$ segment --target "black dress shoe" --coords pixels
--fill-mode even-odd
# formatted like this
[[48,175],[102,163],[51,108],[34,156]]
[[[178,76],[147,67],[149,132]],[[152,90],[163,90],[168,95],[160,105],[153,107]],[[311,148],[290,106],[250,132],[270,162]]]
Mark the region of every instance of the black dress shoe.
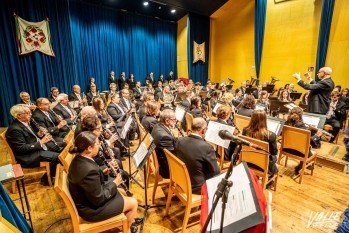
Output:
[[40,184],[44,186],[49,186],[47,174],[45,174],[41,177]]
[[131,233],[137,233],[138,229],[139,228],[135,225],[131,225],[130,230]]
[[136,221],[132,224],[138,225],[142,224],[144,220],[143,218],[137,218],[133,219]]

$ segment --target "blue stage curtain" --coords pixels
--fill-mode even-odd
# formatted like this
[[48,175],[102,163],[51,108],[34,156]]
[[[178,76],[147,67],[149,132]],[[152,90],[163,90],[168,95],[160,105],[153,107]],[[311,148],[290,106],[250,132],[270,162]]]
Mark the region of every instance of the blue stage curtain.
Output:
[[[152,70],[156,79],[162,72],[166,78],[170,70],[177,71],[176,41],[177,33],[177,27],[176,23],[130,13],[126,13],[101,6],[87,4],[77,0],[37,0],[33,2],[25,0],[4,0],[0,9],[0,42],[2,46],[0,50],[0,88],[1,92],[0,105],[3,117],[0,117],[0,126],[7,126],[12,120],[9,111],[10,107],[19,102],[19,92],[26,91],[30,93],[32,99],[49,96],[51,86],[57,86],[61,92],[68,93],[72,92],[72,85],[77,84],[81,86],[82,91],[86,92],[87,84],[91,76],[95,77],[97,86],[101,90],[108,89],[107,80],[110,70],[114,70],[117,77],[123,70],[127,75],[134,72],[135,78],[143,83],[148,73]],[[55,58],[37,52],[19,57],[15,37],[14,12],[21,17],[28,21],[40,21],[48,17],[50,21],[50,27],[52,39],[52,46],[56,56]]]
[[[325,65],[327,53],[328,43],[329,37],[330,35],[332,18],[335,2],[335,0],[323,0],[322,3],[322,9],[319,34],[317,51],[316,68],[316,72],[322,67],[326,66]],[[317,76],[316,75],[316,80],[318,80]]]
[[33,232],[29,225],[14,203],[5,190],[1,182],[0,185],[0,208],[2,216],[10,223],[19,230],[24,233],[29,233]]
[[[188,17],[188,70],[189,78],[195,82],[199,82],[203,85],[205,85],[208,79],[208,71],[209,57],[210,21],[210,17],[202,16],[190,13]],[[200,44],[205,42],[205,63],[199,61],[193,64],[193,45],[194,41]]]
[[255,55],[255,60],[256,78],[257,76],[256,85],[260,84],[259,83],[259,81],[260,67],[261,61],[263,48],[264,34],[265,27],[266,13],[267,1],[265,0],[255,0],[255,16],[254,23],[255,21],[254,30],[255,34],[254,35],[254,39],[255,49],[254,47]]

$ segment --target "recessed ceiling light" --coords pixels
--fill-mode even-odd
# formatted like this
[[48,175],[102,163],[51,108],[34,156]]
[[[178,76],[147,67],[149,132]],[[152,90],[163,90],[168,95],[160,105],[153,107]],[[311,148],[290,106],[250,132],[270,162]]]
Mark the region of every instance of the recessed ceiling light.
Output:
[[143,3],[144,6],[148,6],[149,5],[149,1],[148,3],[147,1]]
[[173,9],[172,8],[171,13],[175,13],[176,11],[177,10]]

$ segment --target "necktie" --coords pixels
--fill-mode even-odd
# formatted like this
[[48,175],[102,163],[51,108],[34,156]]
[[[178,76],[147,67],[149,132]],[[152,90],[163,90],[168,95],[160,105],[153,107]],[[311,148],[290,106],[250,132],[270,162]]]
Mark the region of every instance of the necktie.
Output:
[[53,125],[55,125],[48,112],[44,111],[43,112],[48,118]]

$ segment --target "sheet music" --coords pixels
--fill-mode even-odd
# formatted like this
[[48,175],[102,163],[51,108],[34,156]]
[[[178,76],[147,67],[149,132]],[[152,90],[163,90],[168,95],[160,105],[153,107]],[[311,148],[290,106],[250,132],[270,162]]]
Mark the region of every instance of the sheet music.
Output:
[[284,106],[291,110],[296,107],[299,107],[293,103],[291,103],[284,105]]
[[215,144],[221,146],[228,149],[230,141],[221,139],[218,134],[220,130],[226,130],[233,134],[235,130],[235,129],[233,126],[227,125],[212,121],[210,121],[208,125],[208,127],[207,131],[205,135],[205,140],[206,140]]
[[70,106],[70,107],[74,109],[74,108],[78,108],[79,106],[79,101],[77,100],[75,101],[70,101],[68,102]]
[[177,120],[181,122],[183,122],[184,117],[186,112],[183,108],[177,106],[175,110],[175,115]]
[[280,127],[281,126],[279,121],[275,121],[268,119],[267,120],[267,128],[268,130],[274,132],[277,136],[278,134]]
[[139,146],[137,150],[134,154],[133,157],[136,167],[140,166],[139,165],[144,159],[148,152],[148,150],[145,143],[143,141]]
[[58,103],[58,101],[54,101],[56,102],[52,102],[50,105],[50,109],[53,109]]
[[318,117],[311,116],[305,115],[303,115],[303,122],[309,125],[311,125],[317,127],[318,127],[318,125],[321,119]]
[[255,108],[255,110],[265,110],[265,107],[261,105],[257,104]]
[[[224,218],[224,227],[229,225],[240,220],[249,216],[257,212],[257,211],[250,186],[250,181],[243,165],[243,163],[233,168],[233,173],[228,180],[233,181],[233,185],[229,193],[228,202],[226,206]],[[208,211],[210,211],[212,207],[212,202],[217,186],[225,175],[225,173],[223,173],[206,181],[208,196]],[[222,208],[222,203],[221,198],[218,204],[213,215],[209,225],[210,227],[212,222],[212,231],[216,230],[220,228],[220,223]]]
[[216,113],[217,109],[222,105],[221,103],[217,102],[213,110],[211,111],[214,113]]
[[129,131],[129,128],[132,122],[132,116],[129,116],[126,122],[125,123],[123,129],[122,127],[122,131],[120,137],[123,139],[125,139],[128,131]]

